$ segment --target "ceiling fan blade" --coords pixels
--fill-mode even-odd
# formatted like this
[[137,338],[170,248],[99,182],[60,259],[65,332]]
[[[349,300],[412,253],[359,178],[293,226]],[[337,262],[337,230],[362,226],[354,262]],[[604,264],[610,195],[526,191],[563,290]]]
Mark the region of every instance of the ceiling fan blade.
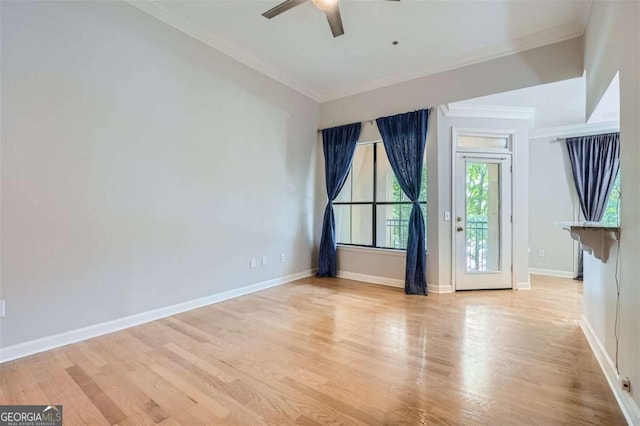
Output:
[[287,0],[269,10],[261,15],[266,18],[270,19],[290,9],[306,2],[308,0]]
[[339,9],[337,1],[335,6],[325,12],[326,16],[332,32],[334,38],[340,36],[344,34],[344,30]]

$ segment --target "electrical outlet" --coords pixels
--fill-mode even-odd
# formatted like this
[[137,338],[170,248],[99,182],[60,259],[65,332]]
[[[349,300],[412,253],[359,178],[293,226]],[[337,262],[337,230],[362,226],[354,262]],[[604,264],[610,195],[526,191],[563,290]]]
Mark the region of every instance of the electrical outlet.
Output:
[[281,254],[280,258],[280,262],[283,263],[287,262],[286,261],[286,257],[284,253],[282,254]]
[[5,317],[6,312],[5,311],[5,300],[0,300],[0,318]]
[[544,250],[540,249],[539,251],[538,249],[538,257],[544,257],[545,255],[545,254]]
[[262,263],[263,267],[265,265],[267,265],[267,258],[268,257],[264,256],[262,258]]
[[257,265],[256,258],[251,258],[250,263],[250,268],[252,269],[256,268]]
[[628,377],[621,380],[622,390],[623,390],[630,393],[631,391],[631,385],[630,380]]

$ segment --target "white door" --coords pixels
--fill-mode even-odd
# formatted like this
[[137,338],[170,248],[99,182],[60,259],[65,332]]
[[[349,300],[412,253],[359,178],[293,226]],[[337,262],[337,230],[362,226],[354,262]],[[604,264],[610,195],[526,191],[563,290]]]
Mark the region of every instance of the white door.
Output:
[[455,290],[494,289],[512,288],[512,246],[511,155],[505,154],[456,153],[454,236],[455,267]]

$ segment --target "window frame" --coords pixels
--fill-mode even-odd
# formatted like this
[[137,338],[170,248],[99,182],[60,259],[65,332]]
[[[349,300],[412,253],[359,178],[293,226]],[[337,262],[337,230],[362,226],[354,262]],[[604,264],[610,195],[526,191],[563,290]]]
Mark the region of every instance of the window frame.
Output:
[[[378,169],[377,157],[378,145],[383,145],[383,140],[376,140],[378,141],[358,142],[356,147],[364,145],[373,145],[373,171],[372,175],[373,181],[373,194],[372,201],[352,201],[348,202],[342,201],[335,201],[331,204],[335,206],[340,205],[346,205],[350,206],[357,205],[363,205],[372,206],[372,226],[371,230],[372,234],[372,245],[362,244],[337,242],[337,246],[357,247],[384,250],[392,250],[400,252],[406,252],[406,248],[397,248],[377,245],[377,206],[394,205],[413,205],[412,201],[377,201],[377,177]],[[426,220],[427,202],[425,193],[425,200],[417,202],[420,206],[424,205],[425,217],[425,231],[426,229]],[[426,169],[426,157],[423,165]],[[348,174],[353,172],[351,167]],[[425,151],[422,156],[426,155],[426,146]]]

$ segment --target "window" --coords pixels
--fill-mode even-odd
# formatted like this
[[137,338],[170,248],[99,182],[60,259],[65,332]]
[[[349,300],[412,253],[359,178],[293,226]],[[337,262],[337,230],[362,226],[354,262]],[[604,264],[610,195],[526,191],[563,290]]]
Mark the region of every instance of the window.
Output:
[[459,135],[457,138],[457,147],[461,149],[465,148],[468,149],[480,149],[484,150],[489,149],[509,150],[509,138],[505,137],[485,137],[481,136]]
[[609,198],[602,221],[603,223],[617,225],[618,227],[620,223],[620,219],[619,202],[621,197],[620,184],[620,173],[619,170],[614,183],[614,185],[609,196]]
[[[406,249],[408,236],[408,225],[412,204],[400,187],[390,165],[382,142],[358,144],[355,151],[352,167],[342,190],[333,204],[336,221],[336,237],[339,244],[396,249]],[[426,157],[422,174],[422,185],[419,200],[426,221]]]

